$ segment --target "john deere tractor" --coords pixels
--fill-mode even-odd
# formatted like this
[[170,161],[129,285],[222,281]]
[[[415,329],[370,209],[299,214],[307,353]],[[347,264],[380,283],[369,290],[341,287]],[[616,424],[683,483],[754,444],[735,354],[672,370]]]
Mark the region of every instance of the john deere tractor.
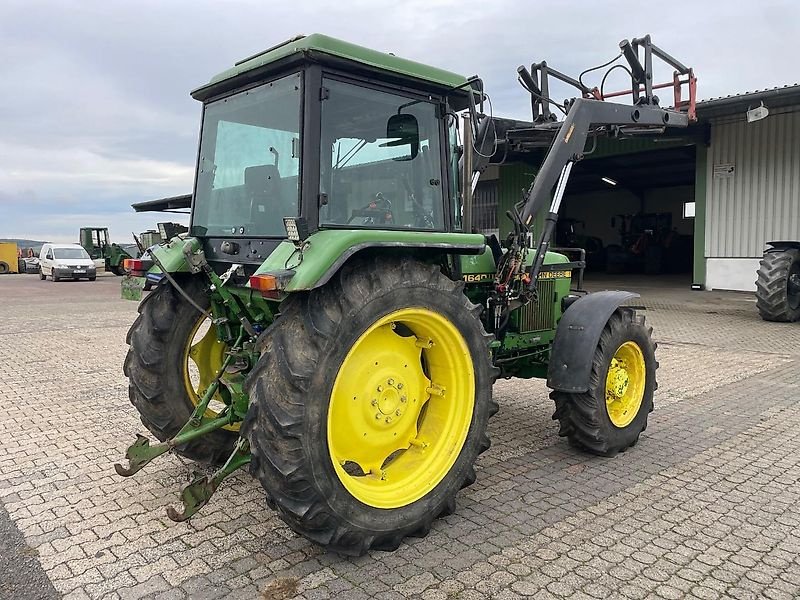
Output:
[[[266,491],[267,502],[294,531],[336,552],[358,555],[372,549],[396,549],[406,535],[426,535],[434,518],[454,512],[457,492],[475,481],[475,459],[490,447],[486,425],[498,408],[491,391],[497,377],[547,378],[561,435],[583,451],[610,457],[634,445],[645,429],[656,389],[656,346],[643,316],[624,304],[636,295],[622,290],[587,294],[570,289],[584,265],[549,246],[572,166],[583,157],[589,136],[639,134],[686,126],[693,110],[694,74],[644,38],[619,45],[632,74],[632,106],[605,102],[602,93],[541,64],[517,71],[532,100],[533,122],[506,135],[517,149],[550,147],[537,178],[509,214],[513,232],[502,242],[471,228],[472,191],[496,143],[492,119],[481,113],[486,94],[480,81],[320,35],[293,39],[242,61],[191,93],[204,108],[189,231],[152,250],[148,258],[126,260],[125,295],[136,297],[147,273],[163,274],[156,288],[141,301],[124,366],[131,400],[157,444],[140,435],[115,470],[127,477],[167,451],[217,467],[213,474],[200,476],[182,490],[183,510],[167,509],[172,520],[183,521],[203,507],[227,475],[246,466]],[[676,94],[689,81],[690,101],[677,104],[690,111],[661,109],[653,93],[652,56],[674,65]],[[554,77],[577,86],[579,96],[560,105],[548,97],[548,79]],[[551,104],[566,114],[556,121]]]
[[80,244],[87,252],[93,260],[103,259],[105,270],[119,276],[125,275],[123,262],[126,259],[132,258],[131,254],[116,243],[111,243],[107,228],[99,228],[85,227],[80,229],[79,236]]

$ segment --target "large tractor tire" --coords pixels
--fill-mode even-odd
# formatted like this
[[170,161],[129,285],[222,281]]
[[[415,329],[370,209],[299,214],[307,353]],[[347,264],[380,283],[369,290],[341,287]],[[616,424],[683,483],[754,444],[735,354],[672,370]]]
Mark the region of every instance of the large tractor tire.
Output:
[[9,263],[3,262],[5,261],[0,261],[0,274],[7,274],[10,272],[10,268],[8,264]]
[[[215,326],[201,314],[171,285],[160,285],[158,289],[144,298],[138,307],[139,315],[128,332],[127,342],[130,346],[124,364],[124,373],[129,379],[129,398],[140,414],[143,425],[161,442],[174,436],[189,419],[203,391],[211,382],[223,362],[226,346],[217,340]],[[196,461],[214,465],[223,463],[232,452],[238,437],[238,426],[232,426],[206,434],[195,441],[177,448],[179,454]],[[209,301],[202,284],[196,279],[187,279],[182,284],[185,290],[200,307],[208,308]],[[223,405],[221,397],[216,394],[205,414],[208,418],[217,416]]]
[[117,276],[121,276],[125,275],[125,271],[124,267],[120,264],[121,265],[112,265],[110,266],[110,270],[113,274]]
[[251,471],[267,491],[268,502],[294,531],[335,552],[358,556],[372,549],[395,550],[406,536],[425,536],[437,517],[454,512],[457,491],[475,481],[474,463],[478,455],[489,447],[486,422],[498,409],[490,394],[497,372],[491,361],[489,345],[493,337],[485,332],[478,317],[480,309],[465,297],[462,286],[443,275],[438,267],[413,261],[388,258],[350,261],[326,286],[290,298],[281,308],[281,316],[260,338],[261,358],[245,384],[252,403],[241,430],[249,441],[252,455]]
[[757,274],[756,289],[757,308],[762,318],[767,321],[792,322],[800,320],[800,249],[785,249],[778,251],[769,251],[764,254]]
[[560,422],[559,436],[566,436],[572,445],[597,455],[612,456],[636,444],[641,433],[646,429],[648,416],[653,409],[653,394],[657,388],[655,351],[657,346],[652,339],[652,329],[646,326],[644,316],[638,315],[631,309],[619,309],[609,319],[594,350],[589,389],[584,393],[550,392],[557,408],[552,418]]

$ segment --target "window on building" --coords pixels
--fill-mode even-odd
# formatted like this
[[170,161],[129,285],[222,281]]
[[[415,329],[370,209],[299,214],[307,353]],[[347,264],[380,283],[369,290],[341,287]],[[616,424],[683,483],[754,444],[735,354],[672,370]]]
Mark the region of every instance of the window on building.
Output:
[[695,201],[691,201],[687,202],[684,202],[683,207],[683,217],[688,219],[689,218],[695,218],[695,213],[696,205]]

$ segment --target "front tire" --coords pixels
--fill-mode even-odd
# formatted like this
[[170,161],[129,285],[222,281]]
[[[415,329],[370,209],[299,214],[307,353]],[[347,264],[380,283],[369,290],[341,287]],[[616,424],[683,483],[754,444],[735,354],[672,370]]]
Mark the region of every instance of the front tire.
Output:
[[[129,330],[126,341],[130,346],[124,364],[124,373],[129,379],[129,398],[140,414],[142,423],[160,442],[172,438],[189,419],[202,391],[209,383],[224,354],[224,344],[217,342],[213,325],[196,344],[193,344],[199,329],[206,320],[172,285],[163,285],[143,299],[139,306],[139,315]],[[234,428],[212,431],[195,441],[176,448],[180,454],[192,460],[215,465],[223,463],[232,452],[239,435]],[[201,283],[196,279],[189,279],[183,285],[185,291],[203,308],[209,307],[209,300]],[[192,379],[189,360],[195,363],[199,378]],[[216,413],[210,407],[205,416],[213,417]]]
[[652,339],[652,328],[647,327],[643,316],[630,309],[619,309],[609,319],[594,350],[589,389],[584,393],[550,392],[557,408],[552,418],[560,422],[559,435],[567,437],[571,445],[597,455],[612,456],[636,444],[641,433],[646,429],[648,416],[653,409],[653,394],[657,388],[655,351],[657,346]]
[[766,321],[785,322],[794,322],[800,320],[800,249],[788,249],[781,251],[769,251],[764,254],[757,273],[756,290],[757,308],[761,317]]
[[40,280],[46,280],[46,276],[40,266],[39,270],[39,274]]
[[446,278],[437,267],[408,260],[352,260],[324,287],[291,297],[281,308],[281,315],[259,340],[263,355],[244,385],[252,401],[241,430],[251,444],[251,471],[267,491],[269,503],[294,531],[331,550],[347,555],[360,555],[371,549],[394,550],[407,535],[426,536],[435,517],[453,512],[457,491],[475,481],[474,461],[489,445],[486,428],[489,417],[498,409],[490,396],[496,371],[492,365],[489,348],[492,337],[485,332],[478,317],[479,309],[463,295],[463,285]]

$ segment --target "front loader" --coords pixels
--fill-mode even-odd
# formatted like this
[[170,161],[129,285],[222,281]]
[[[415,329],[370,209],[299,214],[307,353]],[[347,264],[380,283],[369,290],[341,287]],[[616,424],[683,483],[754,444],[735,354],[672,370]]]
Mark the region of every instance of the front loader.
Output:
[[[128,477],[168,450],[217,468],[183,488],[183,510],[167,509],[172,520],[183,521],[203,507],[226,476],[246,465],[266,490],[268,503],[295,532],[335,552],[358,555],[373,549],[394,550],[407,535],[425,535],[436,517],[454,512],[457,491],[475,481],[475,460],[488,449],[487,422],[498,409],[491,390],[497,377],[547,378],[561,434],[581,450],[610,457],[636,444],[646,426],[656,387],[656,346],[642,316],[624,304],[636,295],[618,290],[587,294],[578,289],[584,262],[550,246],[569,173],[596,136],[641,134],[687,125],[694,107],[694,75],[645,38],[620,45],[632,78],[633,106],[605,102],[602,93],[540,64],[517,71],[532,100],[534,122],[503,135],[517,148],[550,146],[537,178],[509,214],[514,230],[503,242],[471,228],[471,194],[494,146],[493,122],[480,111],[486,97],[480,81],[316,34],[296,38],[240,62],[192,93],[204,108],[189,231],[152,250],[149,258],[127,260],[126,293],[144,284],[146,274],[161,274],[158,286],[140,302],[124,367],[132,402],[157,444],[140,435],[115,470]],[[675,68],[674,93],[689,82],[690,100],[664,110],[653,93],[652,56],[666,60]],[[559,106],[566,116],[560,123],[551,115],[548,78],[575,83],[580,96]]]

